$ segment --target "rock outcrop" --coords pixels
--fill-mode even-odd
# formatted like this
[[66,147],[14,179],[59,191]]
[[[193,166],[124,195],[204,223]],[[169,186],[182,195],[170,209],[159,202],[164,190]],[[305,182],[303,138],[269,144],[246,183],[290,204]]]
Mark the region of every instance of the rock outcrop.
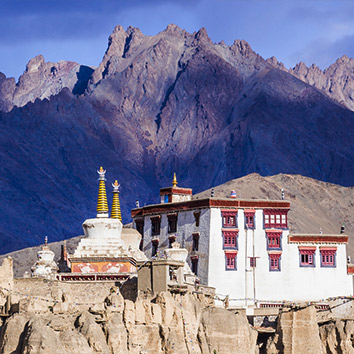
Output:
[[60,61],[57,63],[45,62],[43,55],[37,55],[28,62],[25,72],[20,77],[16,85],[14,78],[7,78],[0,72],[0,110],[5,111],[10,111],[14,106],[21,107],[25,105],[29,102],[33,102],[37,99],[49,99],[51,96],[56,95],[64,88],[68,89],[74,94],[81,95],[87,87],[87,83],[94,69],[93,68],[68,61]]
[[312,86],[313,86],[320,90],[334,100],[353,111],[354,109],[354,59],[344,55],[323,71],[313,63],[309,68],[302,62],[298,63],[295,67],[288,70],[285,67],[282,63],[278,61],[273,57],[266,61],[275,67],[287,72]]
[[[90,353],[157,353],[174,353],[178,354],[199,353],[228,353],[232,352],[249,353],[254,353],[256,349],[257,332],[250,327],[244,314],[234,314],[226,310],[209,307],[201,295],[172,295],[168,293],[160,293],[157,298],[151,299],[143,298],[136,301],[124,300],[120,294],[112,294],[107,298],[104,306],[62,313],[55,313],[48,307],[34,309],[28,308],[26,312],[16,314],[10,317],[2,327],[0,341],[0,351],[5,354],[14,353],[59,353],[63,354]],[[225,320],[229,322],[225,327]]]

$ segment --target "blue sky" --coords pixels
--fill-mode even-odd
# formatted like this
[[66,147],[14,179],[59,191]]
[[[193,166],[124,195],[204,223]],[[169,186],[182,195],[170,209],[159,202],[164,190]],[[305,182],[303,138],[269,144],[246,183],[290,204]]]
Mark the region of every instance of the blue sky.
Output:
[[129,0],[0,0],[0,71],[9,76],[18,77],[25,69],[26,63],[37,54],[43,54],[47,61],[71,60],[87,65],[98,66],[106,49],[108,37],[116,25],[139,27],[144,34],[153,35],[161,31],[171,22],[191,32],[196,31],[204,26],[214,43],[223,40],[229,45],[236,39],[245,39],[255,51],[265,58],[274,56],[288,67],[293,67],[298,61],[303,61],[308,65],[315,63],[324,69],[344,54],[354,58],[354,1],[350,0],[196,0]]

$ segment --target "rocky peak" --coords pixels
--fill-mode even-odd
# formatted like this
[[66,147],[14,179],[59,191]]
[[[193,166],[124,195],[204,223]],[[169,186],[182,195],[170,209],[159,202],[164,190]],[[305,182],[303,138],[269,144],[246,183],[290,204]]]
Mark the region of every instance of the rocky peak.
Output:
[[29,61],[26,66],[26,73],[29,73],[34,72],[40,70],[41,66],[45,65],[45,61],[43,55],[42,56],[41,54],[36,56]]
[[283,64],[278,62],[274,57],[267,59],[267,63],[276,68],[286,71],[301,80],[310,85],[315,87],[337,102],[349,109],[354,111],[354,59],[344,55],[342,57],[336,60],[336,62],[323,71],[317,65],[313,64],[308,68],[305,63],[300,62],[294,66],[296,67],[287,70]]

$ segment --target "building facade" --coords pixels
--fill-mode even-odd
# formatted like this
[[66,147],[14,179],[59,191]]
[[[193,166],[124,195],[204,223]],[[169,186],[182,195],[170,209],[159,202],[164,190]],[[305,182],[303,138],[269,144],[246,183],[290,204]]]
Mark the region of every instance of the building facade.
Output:
[[154,256],[159,252],[170,247],[175,240],[189,251],[188,262],[193,272],[198,275],[202,283],[216,288],[216,292],[229,297],[230,306],[266,306],[283,302],[319,301],[329,297],[353,295],[352,271],[348,268],[346,252],[347,235],[311,235],[307,234],[299,235],[289,234],[288,223],[289,202],[282,200],[275,201],[265,200],[242,200],[235,198],[217,198],[193,199],[191,189],[178,187],[174,178],[173,187],[160,189],[161,203],[132,209],[133,225],[142,235],[141,249],[148,258]]

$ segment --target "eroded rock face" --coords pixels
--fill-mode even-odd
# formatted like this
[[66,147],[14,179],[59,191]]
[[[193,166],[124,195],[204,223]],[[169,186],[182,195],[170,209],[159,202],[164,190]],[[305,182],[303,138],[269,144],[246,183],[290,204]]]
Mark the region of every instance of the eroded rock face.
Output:
[[25,105],[29,102],[33,102],[37,99],[43,100],[59,93],[63,88],[67,88],[73,93],[78,95],[82,94],[87,87],[87,83],[93,71],[93,68],[68,61],[61,61],[57,63],[45,62],[43,55],[37,55],[28,62],[25,72],[19,78],[16,85],[14,78],[7,78],[0,72],[0,110],[5,111],[10,111],[14,106],[21,107]]
[[[219,354],[232,352],[249,353],[255,353],[257,336],[255,331],[251,329],[244,315],[234,314],[223,309],[216,309],[203,307],[203,301],[199,301],[194,295],[173,296],[169,293],[160,293],[156,299],[141,298],[134,302],[128,300],[122,301],[121,295],[111,294],[102,311],[93,310],[72,312],[61,314],[54,314],[47,308],[37,308],[37,312],[29,316],[26,312],[14,315],[8,319],[1,332],[0,351],[5,354],[14,353],[63,353],[67,354],[90,353],[168,353],[173,354],[204,353],[213,354],[215,349]],[[231,325],[225,326],[225,319]]]

